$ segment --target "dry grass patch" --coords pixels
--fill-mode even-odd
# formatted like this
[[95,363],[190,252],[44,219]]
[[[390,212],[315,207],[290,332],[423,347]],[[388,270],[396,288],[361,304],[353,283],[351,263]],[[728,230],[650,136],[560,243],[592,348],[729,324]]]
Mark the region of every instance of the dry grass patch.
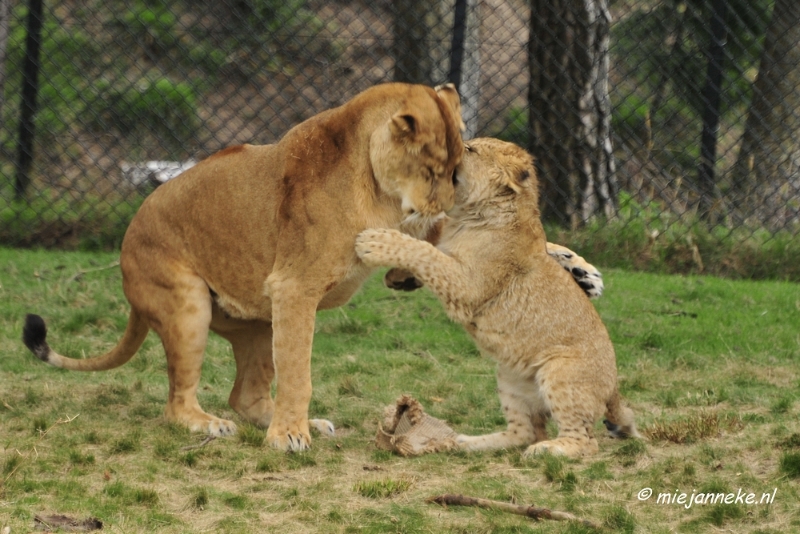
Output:
[[691,444],[705,439],[718,437],[723,431],[736,432],[744,428],[744,424],[738,415],[725,414],[721,415],[717,412],[701,410],[693,414],[677,419],[666,421],[658,421],[643,429],[643,433],[649,438],[656,441],[667,441],[678,444]]

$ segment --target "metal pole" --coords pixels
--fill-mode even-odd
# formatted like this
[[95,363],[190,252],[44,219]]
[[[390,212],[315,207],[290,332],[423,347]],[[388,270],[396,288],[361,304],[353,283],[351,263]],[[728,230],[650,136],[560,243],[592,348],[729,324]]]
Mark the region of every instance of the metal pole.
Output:
[[30,181],[29,173],[33,158],[33,148],[35,128],[34,119],[36,111],[38,87],[38,77],[40,66],[40,55],[41,33],[43,18],[43,0],[29,0],[27,20],[26,53],[23,68],[23,83],[19,131],[19,138],[17,160],[17,172],[15,182],[15,197],[19,199],[23,198]]
[[704,105],[700,164],[698,172],[698,184],[700,191],[700,216],[706,219],[710,217],[709,211],[713,205],[716,195],[715,172],[717,135],[719,127],[721,96],[721,87],[723,75],[723,64],[725,57],[724,49],[727,38],[727,29],[725,24],[728,8],[728,0],[714,0],[712,4],[711,33],[711,41],[709,45],[709,53],[706,84],[702,93]]
[[456,0],[455,4],[454,21],[451,49],[450,67],[447,81],[455,84],[456,88],[460,90],[462,65],[466,32],[467,14],[467,0]]

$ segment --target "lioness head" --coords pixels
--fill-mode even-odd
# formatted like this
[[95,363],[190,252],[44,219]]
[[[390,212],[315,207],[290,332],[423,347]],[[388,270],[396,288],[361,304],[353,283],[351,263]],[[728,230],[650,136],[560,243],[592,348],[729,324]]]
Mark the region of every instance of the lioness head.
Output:
[[448,214],[455,218],[465,211],[471,211],[476,206],[498,206],[506,200],[513,199],[517,214],[538,217],[538,183],[533,163],[533,157],[526,151],[514,144],[491,138],[481,138],[468,141],[465,146],[466,151],[455,175],[455,206]]
[[464,150],[459,130],[461,123],[459,99],[454,87],[450,84],[433,89],[422,86],[411,86],[404,104],[385,125],[372,133],[370,141],[370,157],[375,177],[384,192],[401,200],[401,204],[404,215],[418,214],[424,216],[433,216],[451,208],[453,204],[453,180],[455,168],[461,160]]

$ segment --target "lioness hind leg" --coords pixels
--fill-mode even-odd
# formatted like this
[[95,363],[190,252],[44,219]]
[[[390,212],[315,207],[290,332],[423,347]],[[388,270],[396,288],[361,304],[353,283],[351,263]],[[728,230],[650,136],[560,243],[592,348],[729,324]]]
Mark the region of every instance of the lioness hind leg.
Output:
[[566,247],[548,242],[546,246],[547,253],[552,257],[566,270],[570,273],[576,282],[590,298],[596,298],[602,295],[604,289],[604,285],[600,271],[577,254]]
[[160,337],[167,356],[169,384],[169,396],[165,412],[167,420],[185,425],[192,431],[202,431],[214,436],[230,435],[236,433],[236,425],[231,421],[215,417],[203,411],[197,400],[197,392],[211,317],[211,302],[208,286],[199,278],[186,276],[173,280],[174,284],[167,290],[154,284],[147,296],[160,305],[159,311],[149,314],[157,316],[150,323]]
[[461,449],[474,451],[479,450],[489,450],[507,448],[530,444],[535,440],[537,432],[534,426],[534,419],[531,412],[531,386],[530,381],[514,376],[512,372],[503,367],[499,367],[497,375],[498,387],[501,406],[508,425],[505,431],[479,436],[472,436],[460,435],[455,439]]
[[272,355],[272,324],[264,321],[245,321],[227,318],[218,307],[214,306],[211,329],[231,343],[236,363],[236,377],[229,398],[229,405],[246,421],[266,429],[273,418],[274,405],[271,395],[271,386],[275,373]]
[[[275,371],[272,354],[272,324],[264,321],[245,321],[228,318],[218,307],[214,306],[211,329],[231,343],[236,362],[236,378],[229,399],[229,405],[244,419],[259,427],[268,428],[272,420],[274,409],[274,403],[271,396],[271,385],[275,375]],[[308,424],[325,436],[332,436],[336,433],[332,422],[323,419],[311,419]]]

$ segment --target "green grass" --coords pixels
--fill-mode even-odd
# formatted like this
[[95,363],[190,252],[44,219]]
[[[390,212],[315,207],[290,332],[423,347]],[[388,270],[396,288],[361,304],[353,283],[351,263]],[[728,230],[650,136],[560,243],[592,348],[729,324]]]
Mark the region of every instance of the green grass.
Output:
[[[37,311],[48,319],[50,345],[65,354],[90,356],[108,350],[122,333],[128,312],[118,268],[111,267],[115,254],[0,249],[0,525],[19,533],[32,530],[34,515],[59,513],[80,519],[99,517],[108,528],[128,532],[459,532],[592,532],[585,527],[550,521],[537,522],[497,511],[452,507],[443,509],[424,500],[441,493],[458,493],[567,511],[602,525],[605,532],[800,532],[800,425],[798,421],[800,373],[800,287],[794,283],[737,281],[698,276],[672,276],[604,269],[607,293],[595,302],[617,349],[620,388],[648,441],[616,441],[607,437],[600,422],[595,429],[601,451],[590,457],[572,460],[547,456],[527,460],[520,449],[481,453],[452,452],[407,459],[376,449],[372,443],[384,408],[405,392],[417,397],[430,413],[464,433],[490,432],[503,428],[492,363],[481,357],[462,329],[447,320],[438,302],[425,291],[403,294],[385,290],[376,276],[350,304],[318,315],[312,369],[314,388],[311,415],[331,419],[338,428],[334,439],[315,435],[311,452],[285,455],[263,445],[265,431],[238,420],[226,403],[235,373],[231,348],[215,335],[210,338],[199,391],[200,404],[215,414],[236,420],[241,434],[192,449],[202,438],[162,419],[167,392],[166,365],[160,342],[152,333],[132,362],[114,371],[80,374],[47,367],[27,352],[20,340],[24,313]],[[658,493],[740,490],[758,495],[775,490],[775,503],[683,506],[655,504]],[[655,496],[644,502],[636,497],[642,488],[652,488]]]
[[629,270],[639,270],[659,273],[706,274],[738,279],[764,279],[800,281],[800,244],[796,228],[777,231],[735,223],[724,218],[716,226],[701,220],[694,215],[673,213],[666,204],[655,200],[643,205],[631,198],[630,193],[622,192],[619,199],[619,214],[612,220],[596,219],[580,229],[570,230],[559,227],[549,227],[550,240],[567,246],[588,258],[595,264]]

